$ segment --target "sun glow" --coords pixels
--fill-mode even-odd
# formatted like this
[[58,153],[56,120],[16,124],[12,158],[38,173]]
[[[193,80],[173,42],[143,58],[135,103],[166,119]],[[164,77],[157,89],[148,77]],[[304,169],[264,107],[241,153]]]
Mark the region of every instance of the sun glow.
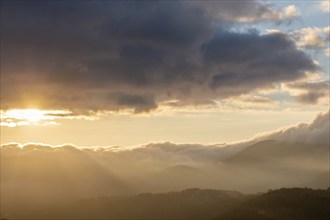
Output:
[[59,120],[68,119],[80,119],[93,120],[98,119],[99,115],[84,116],[86,115],[77,115],[73,114],[71,110],[55,110],[47,109],[49,110],[29,109],[13,109],[9,110],[0,110],[1,119],[0,126],[13,127],[29,125],[46,126],[50,126],[57,125]]
[[52,117],[48,116],[49,112],[49,111],[45,110],[31,109],[13,109],[5,111],[1,111],[1,126],[13,127],[27,125],[43,125],[50,120],[52,120]]
[[11,118],[13,118],[21,120],[25,120],[29,122],[36,122],[40,121],[43,117],[45,113],[43,111],[35,109],[25,109],[21,110],[11,110],[7,112],[7,116],[8,116]]

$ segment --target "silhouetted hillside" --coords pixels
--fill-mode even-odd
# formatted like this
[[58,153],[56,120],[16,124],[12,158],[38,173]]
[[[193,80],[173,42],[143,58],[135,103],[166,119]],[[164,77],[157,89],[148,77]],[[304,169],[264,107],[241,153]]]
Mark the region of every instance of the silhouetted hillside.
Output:
[[[237,203],[243,196],[243,194],[237,192],[216,190],[203,190],[195,188],[191,189],[188,189],[181,192],[173,192],[157,194],[146,193],[135,196],[97,198],[81,200],[64,209],[50,215],[56,218],[67,218],[90,219],[100,218],[101,219],[208,219],[216,217],[222,211],[226,210],[232,205]],[[45,212],[45,216],[49,216],[50,212]]]
[[60,204],[50,207],[39,207],[39,210],[26,210],[22,213],[6,213],[7,219],[13,218],[24,219],[202,219],[251,220],[261,219],[278,220],[327,220],[330,216],[330,189],[326,190],[316,190],[304,188],[279,189],[262,194],[244,195],[238,192],[218,190],[204,190],[193,188],[178,192],[172,192],[155,194],[149,193],[140,194],[135,196],[121,196],[90,198],[82,199],[70,204]]
[[306,188],[297,188],[285,189],[278,189],[280,190],[270,191],[261,195],[255,196],[237,205],[236,207],[232,208],[215,219],[222,220],[222,219],[231,220],[256,220],[260,219],[265,220],[310,220],[314,219],[321,220],[326,220],[330,219],[330,189],[324,190],[314,190]]

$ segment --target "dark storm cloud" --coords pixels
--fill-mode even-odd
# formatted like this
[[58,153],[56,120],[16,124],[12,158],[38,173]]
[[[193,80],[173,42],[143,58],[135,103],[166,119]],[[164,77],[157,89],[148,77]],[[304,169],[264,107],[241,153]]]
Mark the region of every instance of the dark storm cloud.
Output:
[[317,69],[312,60],[301,51],[296,49],[294,44],[285,34],[276,34],[260,35],[256,32],[252,31],[245,33],[238,33],[225,31],[221,31],[210,41],[203,46],[203,53],[205,58],[205,62],[209,63],[209,66],[218,66],[219,72],[212,77],[211,87],[221,90],[235,86],[240,87],[233,91],[228,91],[235,95],[235,91],[239,94],[250,91],[254,88],[265,86],[269,86],[276,82],[295,80],[304,76],[304,71],[308,70],[312,71]]
[[119,106],[119,108],[126,108],[124,107],[130,108],[134,108],[134,112],[137,113],[143,112],[147,112],[158,107],[153,98],[154,97],[148,96],[138,95],[119,93],[114,93],[116,94],[111,94],[107,97],[111,100],[113,100],[115,105]]
[[115,16],[117,17],[102,25],[102,34],[109,38],[114,38],[120,41],[142,42],[153,43],[157,45],[179,48],[189,46],[209,34],[211,30],[210,25],[207,25],[209,18],[207,18],[203,10],[195,7],[184,7],[183,3],[178,2],[170,3],[159,2],[155,3],[142,4],[138,3],[121,5],[122,9],[122,13]]
[[[275,82],[290,81],[304,77],[304,71],[318,69],[310,58],[296,48],[284,33],[263,35],[252,31],[242,32],[234,32],[230,29],[243,21],[259,22],[265,20],[281,21],[279,12],[258,1],[248,1],[241,4],[224,2],[203,3],[199,2],[169,2],[77,1],[3,1],[1,7],[1,70],[2,74],[1,95],[3,108],[24,107],[31,102],[43,103],[47,108],[66,108],[82,110],[117,110],[123,108],[132,108],[136,113],[156,109],[159,102],[179,98],[181,105],[207,103],[212,100],[247,93],[255,89],[272,86]],[[254,13],[262,15],[259,20],[253,17]]]

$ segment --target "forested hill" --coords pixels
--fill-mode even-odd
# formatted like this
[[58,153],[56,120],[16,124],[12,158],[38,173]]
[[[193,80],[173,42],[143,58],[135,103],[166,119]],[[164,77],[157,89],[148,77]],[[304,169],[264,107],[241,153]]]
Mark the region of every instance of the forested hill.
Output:
[[316,190],[305,188],[284,188],[278,190],[270,191],[264,194],[251,196],[251,197],[242,202],[237,203],[234,207],[219,215],[216,219],[220,220],[224,219],[229,220],[238,220],[240,219],[249,220],[310,220],[314,219],[321,220],[326,220],[330,219],[330,187],[326,190]]
[[330,219],[330,189],[324,190],[315,190],[307,188],[285,188],[276,190],[272,190],[262,194],[244,195],[238,192],[218,190],[203,190],[195,188],[177,192],[160,193],[158,194],[146,193],[133,196],[90,198],[77,201],[69,205],[59,205],[51,207],[41,207],[33,210],[26,209],[20,213],[17,208],[16,213],[3,213],[2,217],[6,214],[6,219],[16,218],[21,219],[207,219],[220,220],[224,219],[229,220],[255,220],[259,219],[274,220],[326,220]]

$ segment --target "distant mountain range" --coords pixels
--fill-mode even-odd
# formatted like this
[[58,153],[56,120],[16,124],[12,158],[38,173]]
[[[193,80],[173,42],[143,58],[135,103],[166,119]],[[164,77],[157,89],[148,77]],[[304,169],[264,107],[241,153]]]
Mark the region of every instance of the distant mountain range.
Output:
[[274,162],[274,160],[278,160],[282,161],[294,159],[309,160],[319,160],[323,161],[328,159],[329,149],[329,145],[325,143],[313,144],[309,144],[301,142],[289,142],[270,140],[266,140],[252,145],[246,148],[229,158],[225,160],[226,163],[235,164],[240,164],[244,165],[263,162]]
[[283,141],[267,140],[252,145],[247,147],[230,157],[211,165],[199,166],[195,166],[181,165],[169,167],[161,171],[153,173],[146,177],[151,188],[164,187],[165,191],[171,190],[179,190],[188,187],[196,186],[206,188],[223,188],[231,190],[239,189],[245,192],[252,192],[265,191],[270,188],[289,187],[300,186],[304,187],[306,186],[314,188],[325,188],[329,187],[329,146],[326,144],[311,144],[296,142],[292,143]]
[[[78,210],[83,213],[87,210],[86,216],[92,217],[97,212],[103,219],[102,212],[108,218],[109,205],[102,205],[98,198],[96,202],[95,212],[82,204],[76,204],[78,200],[92,206],[91,198],[97,198],[104,197],[107,203],[117,197],[128,196],[126,200],[117,200],[110,202],[116,207],[113,216],[132,216],[137,217],[141,214],[148,213],[147,206],[153,207],[155,197],[149,194],[137,197],[131,196],[143,193],[161,193],[173,191],[179,191],[189,188],[220,189],[252,194],[285,187],[310,187],[316,189],[320,188],[325,189],[329,187],[329,113],[321,114],[310,124],[303,124],[280,130],[236,144],[228,145],[175,144],[168,142],[144,145],[136,148],[80,148],[68,145],[57,147],[32,143],[23,145],[15,144],[1,145],[1,192],[1,217],[29,218],[23,214],[40,214],[44,211],[56,210],[57,206],[61,211],[63,206]],[[165,199],[166,209],[156,208],[154,214],[147,214],[152,217],[177,218],[184,217],[177,214],[182,210],[188,210],[184,216],[188,218],[200,217],[197,210],[208,210],[211,214],[207,216],[217,218],[222,210],[226,210],[226,219],[237,219],[237,214],[251,216],[255,219],[285,219],[286,212],[284,207],[283,214],[275,214],[262,206],[254,206],[257,208],[244,208],[246,203],[240,203],[240,196],[219,196],[225,192],[207,191],[208,197],[199,197],[206,191],[188,191],[189,198],[183,197],[188,193],[159,196]],[[212,207],[218,207],[212,211],[201,205],[193,205],[196,199]],[[300,207],[310,203],[305,203],[298,206],[298,215],[293,214],[292,219],[302,219],[300,213]],[[241,207],[230,212],[228,205],[236,203]],[[188,207],[175,202],[175,196]],[[265,199],[276,199],[278,195],[274,193],[275,197],[265,197]],[[138,200],[140,209],[133,208]],[[277,212],[282,213],[279,207],[273,207]],[[167,201],[172,201],[174,205],[170,206]],[[256,197],[262,201],[264,197]],[[316,206],[313,210],[319,210]],[[220,201],[218,197],[224,199]]]

